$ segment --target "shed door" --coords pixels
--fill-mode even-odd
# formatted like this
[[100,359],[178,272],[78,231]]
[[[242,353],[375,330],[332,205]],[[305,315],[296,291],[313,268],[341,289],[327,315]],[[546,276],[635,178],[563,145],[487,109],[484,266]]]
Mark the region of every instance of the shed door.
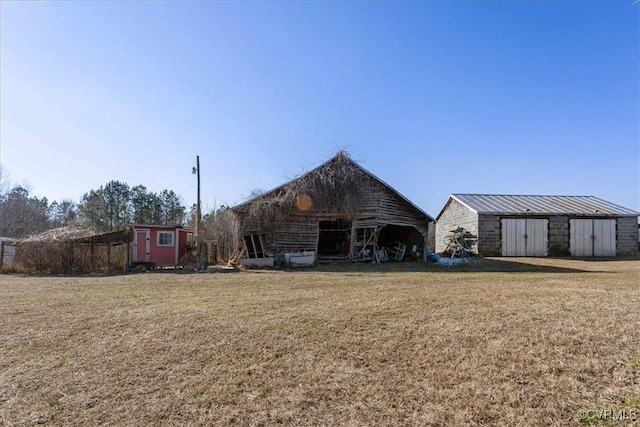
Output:
[[599,219],[597,220],[593,220],[594,226],[594,234],[595,238],[594,243],[594,250],[593,255],[597,257],[616,257],[616,220],[612,219]]
[[526,242],[524,238],[525,233],[525,227],[526,223],[524,219],[501,219],[502,231],[502,256],[524,256],[526,249]]
[[595,256],[616,256],[616,219],[570,219],[570,250],[572,256],[588,257]]
[[526,239],[527,241],[526,256],[547,256],[548,254],[547,250],[548,246],[548,219],[526,219],[526,233],[527,231]]
[[502,256],[546,256],[548,245],[548,219],[522,219],[504,218],[501,220],[502,230]]
[[133,262],[150,262],[150,230],[135,230],[133,257]]

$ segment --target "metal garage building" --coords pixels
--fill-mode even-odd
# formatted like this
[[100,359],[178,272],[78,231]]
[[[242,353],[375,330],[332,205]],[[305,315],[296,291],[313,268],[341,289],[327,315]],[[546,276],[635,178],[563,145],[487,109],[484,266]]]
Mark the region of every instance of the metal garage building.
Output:
[[638,217],[640,213],[592,196],[493,195],[471,194],[452,194],[436,218],[436,252],[446,250],[446,241],[452,230],[462,227],[477,236],[477,244],[473,251],[484,256],[549,256],[606,257],[638,255]]

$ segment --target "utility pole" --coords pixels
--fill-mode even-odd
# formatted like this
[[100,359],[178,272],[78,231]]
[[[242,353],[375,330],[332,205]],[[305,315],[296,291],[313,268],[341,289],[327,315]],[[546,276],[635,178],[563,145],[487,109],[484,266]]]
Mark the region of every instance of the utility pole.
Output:
[[201,211],[201,198],[200,171],[200,167],[199,156],[198,154],[196,159],[197,177],[197,197],[196,220],[196,236],[199,245],[200,242],[200,233]]
[[193,168],[192,171],[193,174],[197,175],[197,193],[196,216],[196,220],[195,218],[196,224],[196,242],[198,254],[198,259],[202,258],[201,257],[200,250],[200,231],[201,211],[200,188],[200,169],[199,154],[196,157],[196,167]]

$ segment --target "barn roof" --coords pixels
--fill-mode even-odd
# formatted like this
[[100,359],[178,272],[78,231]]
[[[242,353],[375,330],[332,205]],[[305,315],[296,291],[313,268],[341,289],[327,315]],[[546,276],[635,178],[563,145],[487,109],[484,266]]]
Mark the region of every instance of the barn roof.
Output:
[[[478,194],[451,194],[450,199],[454,199],[476,212],[480,214],[507,215],[529,214],[550,215],[609,216],[639,216],[639,212],[618,205],[593,196],[569,196],[547,195],[500,195]],[[438,216],[439,218],[450,202],[446,203]]]
[[317,167],[307,172],[302,175],[268,191],[239,204],[233,207],[232,209],[237,210],[241,209],[259,199],[275,194],[282,189],[286,187],[293,182],[302,178],[322,168],[329,166],[337,160],[345,161],[354,167],[360,170],[381,184],[412,207],[431,221],[436,221],[428,214],[392,187],[372,173],[361,166],[347,155],[344,151],[339,151],[336,155],[331,158]]

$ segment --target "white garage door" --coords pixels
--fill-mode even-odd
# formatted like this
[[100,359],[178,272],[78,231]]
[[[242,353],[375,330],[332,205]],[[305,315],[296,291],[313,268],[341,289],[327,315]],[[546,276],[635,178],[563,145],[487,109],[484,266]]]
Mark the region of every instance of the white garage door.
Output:
[[570,219],[570,250],[572,256],[580,256],[584,257],[599,256],[616,256],[616,219]]
[[548,219],[522,219],[504,218],[501,220],[502,236],[502,256],[546,256],[548,248]]

